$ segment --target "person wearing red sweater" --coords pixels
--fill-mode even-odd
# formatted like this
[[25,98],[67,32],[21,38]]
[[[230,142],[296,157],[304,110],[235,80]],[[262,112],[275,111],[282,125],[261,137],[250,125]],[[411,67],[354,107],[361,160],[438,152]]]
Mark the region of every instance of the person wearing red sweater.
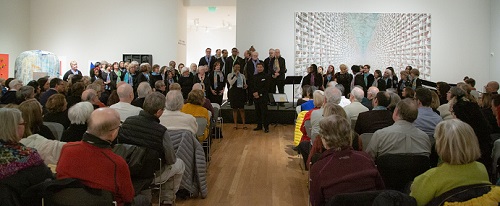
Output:
[[84,135],[82,141],[69,143],[62,148],[61,155],[56,170],[58,179],[71,178],[79,179],[85,185],[92,188],[107,190],[112,192],[114,196],[114,200],[120,205],[127,203],[131,203],[134,197],[134,189],[132,183],[128,166],[125,160],[121,157],[113,153],[111,149],[111,144],[117,136],[120,125],[120,116],[115,110],[108,108],[99,108],[92,113],[88,122],[88,130]]

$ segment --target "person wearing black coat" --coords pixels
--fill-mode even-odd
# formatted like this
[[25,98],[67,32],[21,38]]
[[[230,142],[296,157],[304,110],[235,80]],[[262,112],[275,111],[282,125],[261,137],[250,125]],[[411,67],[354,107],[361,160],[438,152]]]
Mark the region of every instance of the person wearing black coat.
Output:
[[264,132],[267,133],[269,132],[269,128],[268,109],[267,105],[269,100],[268,94],[268,90],[270,82],[270,76],[264,73],[264,68],[263,63],[257,63],[257,68],[258,74],[254,75],[252,79],[253,83],[252,84],[251,93],[254,99],[255,105],[255,110],[257,118],[257,126],[253,131],[258,131],[264,129]]
[[317,65],[315,64],[311,64],[311,66],[306,70],[308,70],[308,74],[303,78],[301,87],[304,87],[305,85],[314,86],[319,89],[320,88],[322,87],[323,83],[323,78],[322,74],[318,73]]
[[361,69],[361,73],[356,75],[354,78],[354,86],[358,85],[362,87],[365,94],[365,98],[367,95],[367,91],[370,86],[372,86],[375,79],[373,75],[369,73],[370,69],[370,66],[368,65],[364,65],[362,71]]
[[206,52],[206,55],[200,58],[198,66],[208,65],[208,70],[206,72],[208,73],[212,71],[214,63],[216,62],[216,58],[215,57],[211,55],[211,48],[207,48],[205,52]]
[[[253,82],[254,76],[258,73],[257,70],[257,66],[259,63],[263,65],[263,61],[259,60],[259,53],[256,51],[251,53],[251,58],[246,62],[243,74],[245,74],[245,78],[247,79],[248,88],[253,88],[254,80]],[[248,106],[249,106],[253,105],[254,99],[252,92],[249,91],[247,95],[248,95]],[[267,87],[266,90],[268,89]]]
[[220,62],[216,62],[214,65],[214,69],[212,73],[210,74],[209,78],[210,82],[209,87],[210,88],[208,94],[209,94],[209,98],[212,103],[217,103],[222,106],[222,101],[226,84],[226,80],[225,76],[221,70],[221,66]]
[[274,57],[270,60],[271,62],[272,67],[269,68],[268,74],[272,77],[271,79],[269,92],[272,93],[276,93],[276,87],[278,88],[278,92],[282,94],[284,93],[285,77],[285,75],[287,71],[285,60],[281,55],[280,53],[280,49],[275,49],[274,52]]

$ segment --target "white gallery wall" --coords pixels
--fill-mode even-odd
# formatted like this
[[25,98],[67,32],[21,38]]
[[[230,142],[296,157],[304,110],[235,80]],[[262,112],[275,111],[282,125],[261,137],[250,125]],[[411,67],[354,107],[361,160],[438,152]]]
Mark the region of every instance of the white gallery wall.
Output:
[[[491,52],[493,55],[490,54],[490,73],[489,77],[491,80],[495,80],[500,82],[500,0],[491,0],[491,7],[490,5],[491,11],[491,34],[490,38],[491,44]],[[480,85],[476,87],[483,86],[481,85]]]
[[[261,60],[266,58],[268,48],[280,48],[282,56],[287,60],[288,75],[293,75],[294,53],[294,12],[300,11],[346,12],[365,13],[430,13],[432,17],[431,81],[437,81],[456,82],[460,81],[467,75],[475,78],[479,86],[484,84],[493,77],[489,77],[490,52],[490,0],[442,0],[438,1],[430,0],[409,1],[391,0],[381,0],[377,1],[365,0],[355,0],[351,1],[339,0],[317,0],[313,2],[294,0],[277,0],[273,1],[261,0],[237,1],[237,45],[240,50],[248,49],[252,44],[260,53]],[[353,63],[345,62],[340,62],[335,65],[336,69],[342,63],[348,64],[349,68]],[[287,86],[285,91],[291,96],[291,87]]]
[[[79,67],[85,75],[89,70],[88,61],[93,60],[121,61],[123,53],[129,53],[152,54],[154,64],[167,65],[169,60],[177,60],[178,40],[182,34],[178,34],[179,29],[178,22],[183,20],[179,16],[179,6],[183,5],[182,0],[147,0],[143,1],[125,0],[88,0],[84,1],[72,0],[31,0],[30,9],[30,39],[29,49],[39,49],[52,52],[59,56],[66,56],[68,61],[75,60],[79,63]],[[70,65],[63,65],[63,72],[68,69]]]
[[30,25],[29,24],[30,11],[29,10],[30,0],[0,0],[1,5],[0,8],[0,53],[5,54],[9,54],[9,76],[12,77],[14,76],[14,70],[15,60],[20,53],[27,50],[29,47]]

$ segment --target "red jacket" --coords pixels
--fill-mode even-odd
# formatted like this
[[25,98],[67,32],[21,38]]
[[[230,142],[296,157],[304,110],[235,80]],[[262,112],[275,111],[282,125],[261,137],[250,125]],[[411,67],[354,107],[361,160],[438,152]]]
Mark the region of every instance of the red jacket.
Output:
[[[308,119],[310,122],[311,118],[311,115],[314,110],[318,110],[320,108],[314,108],[310,110],[309,110],[305,115],[303,119],[302,124],[300,128],[300,130],[302,133],[303,134],[301,138],[300,142],[306,141],[310,141],[311,139],[308,135],[306,131],[305,124],[305,123]],[[311,135],[310,133],[309,135]]]
[[107,190],[112,192],[114,196],[114,200],[120,204],[133,202],[134,194],[134,189],[131,181],[130,172],[127,164],[123,158],[113,153],[109,143],[98,138],[90,134],[85,133],[81,142],[70,142],[63,146],[58,164],[56,170],[58,179],[69,178],[79,179],[85,185],[92,188]]
[[321,157],[312,167],[310,171],[310,199],[313,206],[321,205],[325,205],[326,201],[336,195],[344,193],[349,193],[363,191],[384,189],[384,183],[372,159],[367,153],[353,150],[352,148],[347,148],[340,151],[334,151],[334,149],[330,149],[324,152]]

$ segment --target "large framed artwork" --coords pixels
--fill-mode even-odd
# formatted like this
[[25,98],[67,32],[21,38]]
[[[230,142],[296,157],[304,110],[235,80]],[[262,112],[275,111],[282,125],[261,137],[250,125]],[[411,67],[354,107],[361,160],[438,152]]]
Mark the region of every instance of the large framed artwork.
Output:
[[333,65],[338,73],[340,64],[346,64],[349,68],[353,65],[371,65],[371,73],[377,69],[383,71],[390,66],[394,68],[397,74],[408,65],[420,70],[420,79],[429,79],[431,74],[431,15],[427,13],[343,13],[321,12],[295,12],[295,75],[306,75],[308,66],[313,63],[326,69],[329,65]]

